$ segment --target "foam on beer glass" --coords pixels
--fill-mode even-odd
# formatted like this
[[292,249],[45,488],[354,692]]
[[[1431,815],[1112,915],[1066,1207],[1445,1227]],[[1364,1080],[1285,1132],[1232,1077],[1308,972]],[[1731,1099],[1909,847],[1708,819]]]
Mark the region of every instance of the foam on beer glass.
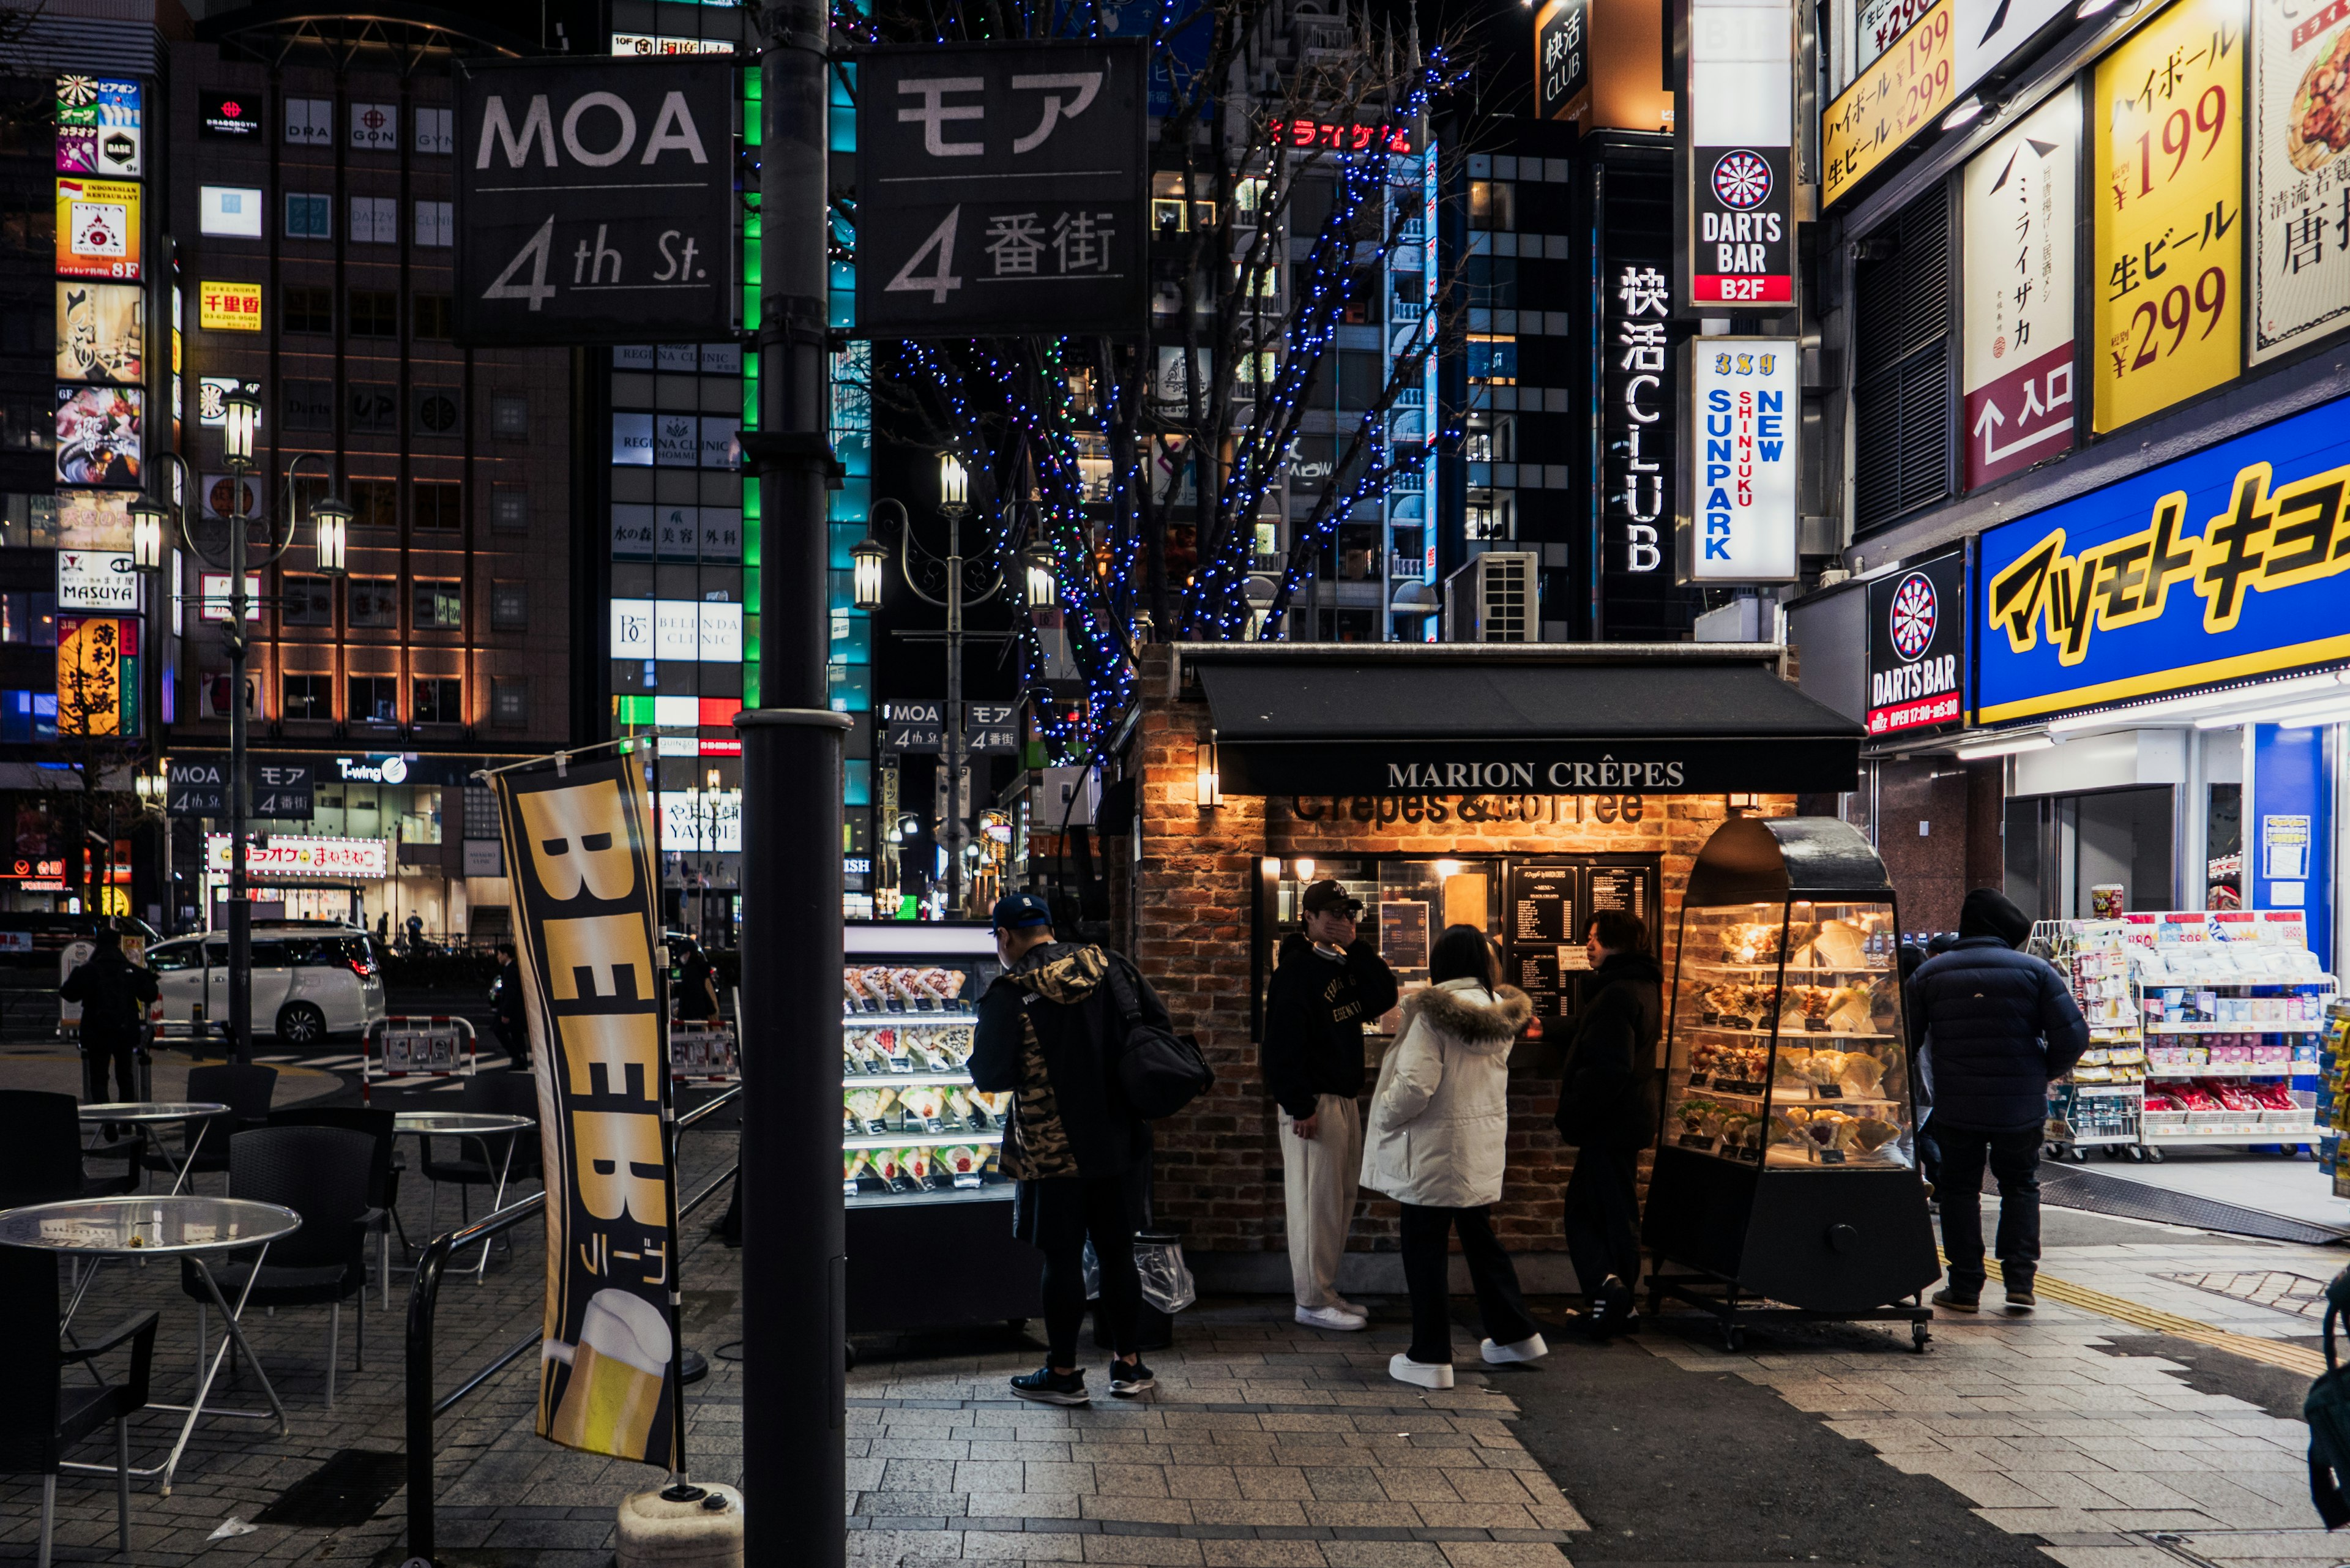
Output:
[[573,1449],[628,1457],[644,1456],[671,1357],[673,1340],[666,1317],[655,1304],[623,1290],[608,1288],[593,1294],[586,1306],[577,1345],[548,1344],[545,1355],[571,1367],[546,1436]]

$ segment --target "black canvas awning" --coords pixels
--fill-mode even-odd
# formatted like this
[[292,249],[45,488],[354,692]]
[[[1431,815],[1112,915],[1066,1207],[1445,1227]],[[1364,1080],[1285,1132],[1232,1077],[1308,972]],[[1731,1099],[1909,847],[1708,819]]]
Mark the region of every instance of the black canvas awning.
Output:
[[1777,675],[1778,648],[1752,645],[1322,645],[1182,647],[1183,670],[1197,676],[1213,717],[1222,788],[1230,794],[1368,795],[1399,793],[1680,794],[1834,792],[1856,787],[1862,726],[1809,698]]

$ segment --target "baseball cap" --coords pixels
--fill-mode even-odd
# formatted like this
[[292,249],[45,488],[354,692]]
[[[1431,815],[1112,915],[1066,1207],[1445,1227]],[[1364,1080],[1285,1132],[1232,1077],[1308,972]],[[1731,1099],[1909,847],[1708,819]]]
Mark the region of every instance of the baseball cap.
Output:
[[1336,879],[1324,879],[1309,884],[1302,896],[1301,904],[1305,913],[1312,914],[1336,910],[1353,917],[1359,917],[1364,905],[1360,899],[1347,893]]
[[1032,892],[1014,892],[998,899],[992,908],[991,929],[1000,930],[1050,927],[1054,921],[1048,904],[1043,898]]

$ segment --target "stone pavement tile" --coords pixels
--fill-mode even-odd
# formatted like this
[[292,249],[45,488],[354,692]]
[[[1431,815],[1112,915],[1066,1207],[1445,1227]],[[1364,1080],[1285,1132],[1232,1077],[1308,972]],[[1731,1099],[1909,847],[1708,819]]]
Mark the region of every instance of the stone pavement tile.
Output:
[[2051,1500],[2002,1470],[1934,1471],[1914,1472],[1929,1473],[1982,1510],[2035,1510],[2048,1508]]
[[1191,1505],[1188,1501],[1146,1496],[1102,1496],[1079,1499],[1082,1517],[1086,1519],[1159,1524],[1184,1524],[1196,1522]]
[[2045,1545],[2041,1549],[2064,1568],[2179,1568],[2180,1559],[2151,1545],[2131,1546],[2074,1547]]
[[[1971,1511],[2003,1532],[2013,1534],[2050,1535],[2054,1534],[2109,1532],[2118,1526],[2116,1520],[2077,1510],[2051,1507],[1978,1507]],[[2202,1518],[2204,1528],[2210,1522],[2201,1515],[2182,1515],[2189,1522],[2182,1528],[2195,1528],[2193,1521]]]
[[1424,1524],[1419,1509],[1411,1503],[1380,1501],[1316,1502],[1302,1504],[1304,1521],[1309,1525],[1326,1527],[1369,1527],[1415,1529]]
[[1034,1519],[1076,1519],[1082,1516],[1081,1499],[1077,1493],[1014,1492],[1002,1493],[972,1493],[965,1501],[969,1516],[978,1518],[1017,1517]]
[[1093,1466],[1095,1493],[1104,1496],[1164,1498],[1168,1496],[1165,1466],[1154,1463],[1128,1463],[1125,1464],[1097,1464]]
[[2171,1475],[2165,1482],[2207,1515],[2233,1529],[2258,1529],[2312,1525],[2317,1522],[2314,1509],[2304,1493],[2294,1502],[2281,1502],[2237,1483],[2226,1475],[2213,1472]]
[[1199,1524],[1244,1526],[1267,1525],[1296,1527],[1320,1521],[1308,1518],[1307,1505],[1289,1500],[1195,1499],[1191,1501],[1194,1519]]
[[1440,1544],[1450,1568],[1558,1568],[1566,1559],[1560,1547],[1547,1543],[1445,1542]]
[[1301,1468],[1249,1465],[1233,1467],[1243,1498],[1262,1500],[1284,1499],[1309,1501],[1315,1497]]
[[[1461,1498],[1441,1469],[1430,1469],[1420,1470],[1384,1469],[1376,1474],[1378,1489],[1388,1500],[1399,1502],[1457,1502]],[[1309,1482],[1314,1479],[1314,1472],[1308,1472]]]
[[1003,1563],[1084,1562],[1084,1536],[1051,1534],[1029,1532],[968,1532],[960,1536],[960,1552],[962,1558]]
[[1083,1536],[1085,1563],[1150,1565],[1166,1565],[1170,1568],[1203,1568],[1202,1543],[1199,1541],[1177,1537],[1108,1535]]
[[1413,1504],[1429,1527],[1489,1530],[1502,1529],[1528,1530],[1541,1528],[1527,1507],[1517,1504],[1417,1502]]
[[[1381,1472],[1368,1466],[1347,1466],[1330,1465],[1307,1468],[1303,1472],[1316,1501],[1378,1501],[1396,1500],[1392,1491],[1381,1486]],[[1456,1495],[1448,1489],[1443,1495],[1450,1497]]]
[[1311,1541],[1258,1540],[1207,1540],[1201,1542],[1204,1568],[1326,1568],[1324,1543]]

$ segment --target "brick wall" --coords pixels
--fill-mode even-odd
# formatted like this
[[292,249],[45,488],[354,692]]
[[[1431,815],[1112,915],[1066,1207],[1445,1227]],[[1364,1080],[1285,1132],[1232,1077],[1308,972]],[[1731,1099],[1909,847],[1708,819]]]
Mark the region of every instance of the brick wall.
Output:
[[[1723,796],[1644,795],[1637,822],[1602,822],[1587,808],[1581,822],[1411,824],[1298,819],[1286,798],[1229,795],[1213,810],[1198,805],[1196,750],[1210,730],[1204,703],[1168,700],[1169,649],[1147,649],[1140,682],[1146,706],[1125,765],[1139,776],[1140,830],[1118,875],[1118,938],[1164,996],[1179,1031],[1196,1033],[1218,1079],[1211,1092],[1178,1116],[1158,1124],[1157,1218],[1179,1230],[1193,1252],[1267,1252],[1285,1247],[1275,1106],[1263,1091],[1248,1020],[1253,885],[1264,856],[1653,854],[1661,857],[1665,961],[1669,975],[1681,894],[1695,855],[1729,810]],[[1559,1041],[1513,1052],[1509,1169],[1495,1226],[1514,1251],[1561,1251],[1561,1192],[1574,1158],[1554,1133]],[[1357,1250],[1395,1250],[1398,1205],[1368,1191],[1350,1244]],[[1765,815],[1791,815],[1793,796],[1757,797]]]

